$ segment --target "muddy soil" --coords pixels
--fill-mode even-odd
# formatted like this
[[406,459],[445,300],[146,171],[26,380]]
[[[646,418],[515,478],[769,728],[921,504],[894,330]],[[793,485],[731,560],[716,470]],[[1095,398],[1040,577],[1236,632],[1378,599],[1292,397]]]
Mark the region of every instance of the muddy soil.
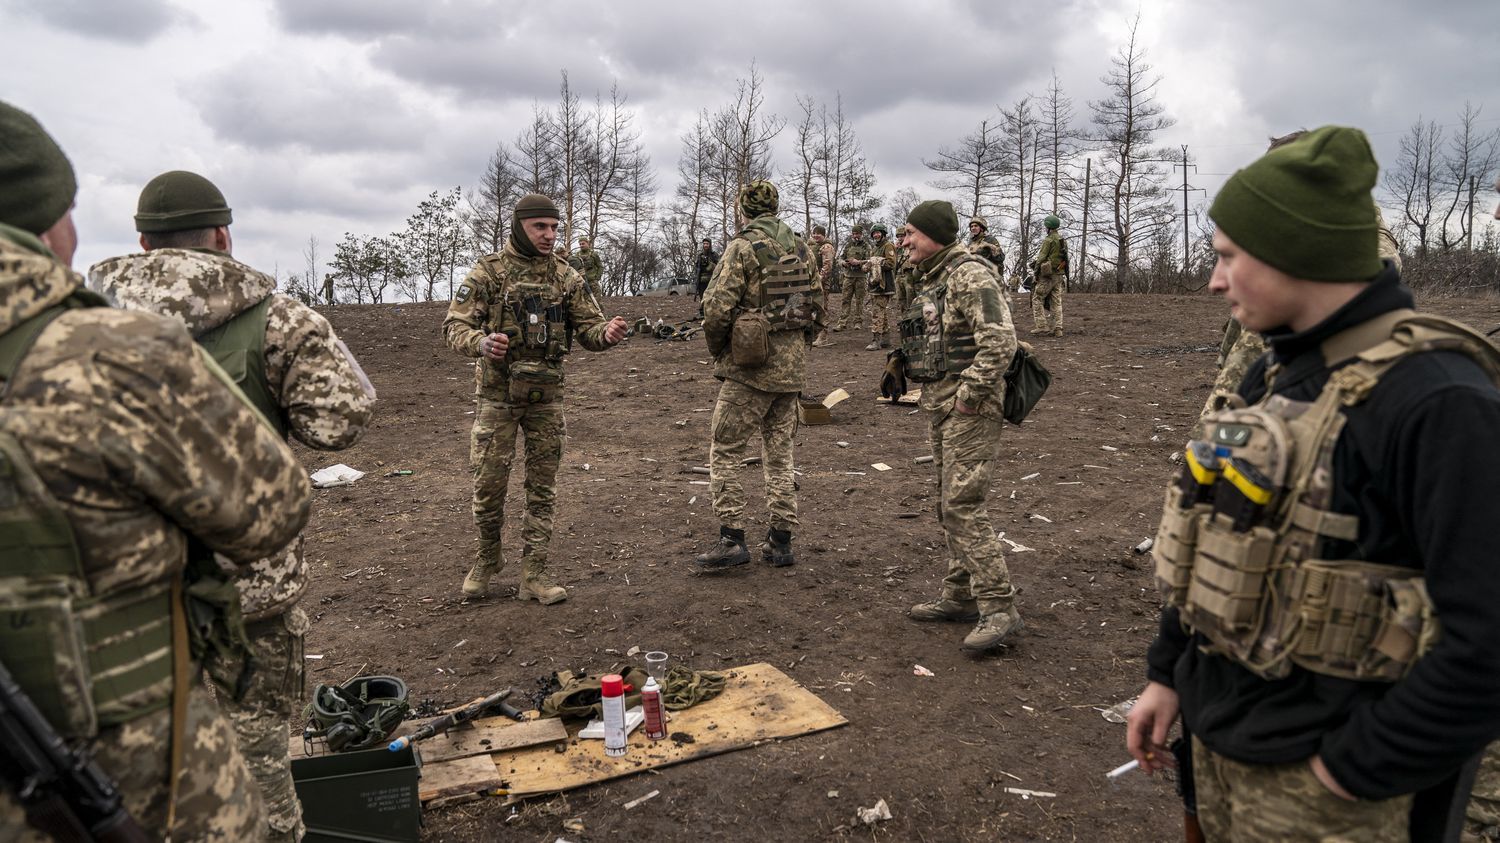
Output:
[[[571,595],[551,608],[510,600],[519,548],[515,502],[506,535],[510,565],[485,600],[465,600],[458,589],[473,550],[467,439],[473,418],[472,362],[445,349],[439,333],[446,304],[339,306],[326,311],[380,390],[377,420],[359,446],[338,455],[299,452],[310,469],[342,461],[369,473],[353,486],[319,491],[307,534],[313,581],[303,605],[314,621],[307,640],[309,686],[365,673],[395,673],[409,682],[413,698],[449,705],[569,667],[603,671],[637,646],[703,669],[769,661],[843,712],[848,726],[508,807],[495,797],[426,813],[427,837],[434,840],[798,840],[846,837],[928,841],[1172,839],[1180,833],[1180,809],[1172,782],[1131,773],[1112,786],[1103,774],[1124,761],[1123,726],[1106,721],[1100,711],[1139,692],[1159,606],[1146,557],[1131,552],[1156,526],[1161,491],[1212,379],[1224,305],[1211,297],[1075,295],[1067,298],[1067,337],[1035,339],[1037,352],[1056,377],[1050,392],[1024,425],[1006,428],[989,507],[997,531],[1023,548],[1006,554],[1027,626],[1014,645],[991,657],[972,659],[958,650],[966,626],[910,622],[906,607],[937,595],[944,567],[933,468],[913,461],[927,452],[927,420],[912,408],[875,403],[884,353],[863,350],[870,334],[845,331],[810,356],[807,394],[819,397],[840,386],[854,396],[836,407],[832,426],[803,426],[796,437],[800,516],[795,567],[775,570],[759,562],[716,576],[694,576],[687,561],[717,535],[705,478],[682,469],[706,464],[710,415],[717,389],[703,343],[633,338],[603,355],[576,350],[568,362],[567,446],[560,475],[552,567]],[[605,312],[678,321],[695,313],[691,299],[606,299]],[[1488,329],[1500,323],[1500,299],[1426,301],[1423,305]],[[745,472],[757,542],[765,527],[759,470]],[[894,818],[873,830],[856,825],[855,812],[884,798]],[[628,812],[619,806],[652,790],[661,795]],[[1015,307],[1022,326],[1031,325],[1024,296]],[[562,821],[577,817],[587,831],[564,832]],[[1006,787],[1056,794],[1027,799]],[[521,500],[519,469],[509,499]]]

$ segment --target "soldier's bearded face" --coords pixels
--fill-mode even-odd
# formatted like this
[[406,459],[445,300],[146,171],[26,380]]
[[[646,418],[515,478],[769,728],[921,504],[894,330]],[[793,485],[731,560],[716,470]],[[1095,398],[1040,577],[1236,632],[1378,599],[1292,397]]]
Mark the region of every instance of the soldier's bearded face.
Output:
[[556,242],[559,225],[559,220],[543,217],[527,219],[522,221],[522,230],[529,238],[533,246],[541,255],[550,255]]
[[1213,246],[1218,257],[1209,285],[1211,291],[1224,296],[1231,306],[1232,314],[1246,330],[1262,332],[1291,325],[1302,311],[1301,285],[1314,282],[1302,282],[1258,259],[1242,249],[1220,230],[1213,235]]

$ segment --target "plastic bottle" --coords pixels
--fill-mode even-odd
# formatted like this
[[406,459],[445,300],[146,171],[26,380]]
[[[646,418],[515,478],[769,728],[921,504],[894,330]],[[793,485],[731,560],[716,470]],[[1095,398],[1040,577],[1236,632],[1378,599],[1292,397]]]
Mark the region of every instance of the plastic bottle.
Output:
[[647,738],[654,741],[664,739],[667,735],[665,712],[661,700],[660,689],[654,677],[649,677],[643,688],[641,700],[644,717],[644,727]]
[[622,676],[617,674],[609,674],[600,678],[601,688],[605,752],[607,756],[623,756],[627,753],[624,684]]

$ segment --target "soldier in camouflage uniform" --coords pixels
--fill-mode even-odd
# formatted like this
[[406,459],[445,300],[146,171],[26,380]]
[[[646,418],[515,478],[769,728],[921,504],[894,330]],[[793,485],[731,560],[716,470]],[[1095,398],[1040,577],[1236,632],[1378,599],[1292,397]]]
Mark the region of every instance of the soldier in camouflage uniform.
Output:
[[504,564],[501,544],[505,499],[518,431],[524,438],[526,507],[521,530],[524,548],[517,600],[553,604],[566,598],[566,590],[547,577],[547,562],[556,496],[556,479],[565,437],[563,406],[563,359],[574,339],[590,351],[603,351],[621,341],[629,328],[623,316],[606,321],[579,273],[553,254],[559,218],[557,207],[545,196],[530,193],[516,204],[508,243],[501,252],[482,257],[456,290],[442,327],[448,346],[464,356],[480,358],[475,368],[477,411],[471,435],[471,466],[474,476],[473,513],[480,537],[474,563],[463,583],[464,594],[483,596],[491,578]]
[[1033,335],[1050,334],[1057,337],[1063,336],[1063,299],[1065,291],[1066,248],[1058,231],[1060,219],[1053,215],[1048,215],[1043,222],[1048,232],[1041,245],[1034,266],[1036,278],[1031,297],[1031,304],[1034,323]]
[[870,325],[873,339],[865,350],[889,349],[889,313],[891,300],[896,291],[894,277],[898,258],[895,244],[887,239],[887,227],[883,224],[877,224],[871,228],[874,251],[871,261],[878,261],[878,266],[871,266],[870,281]]
[[843,282],[840,315],[837,323],[832,329],[836,332],[848,328],[864,329],[864,300],[869,277],[867,262],[873,253],[873,246],[863,237],[864,226],[855,224],[840,256]]
[[[142,191],[135,220],[144,252],[106,260],[89,269],[90,287],[117,306],[173,317],[240,378],[245,393],[278,430],[317,450],[342,450],[358,442],[373,412],[374,389],[324,316],[293,298],[275,293],[276,279],[232,259],[231,211],[217,187],[198,174],[176,170],[154,178]],[[253,662],[248,688],[237,699],[236,688],[247,656],[208,658],[206,666],[221,705],[233,722],[240,747],[258,783],[269,814],[269,841],[295,841],[305,833],[288,765],[287,724],[305,704],[303,644],[309,621],[298,603],[307,586],[308,574],[301,535],[283,550],[257,562],[236,579]]]
[[602,260],[597,251],[592,248],[592,239],[586,236],[580,236],[578,243],[578,249],[572,256],[567,258],[567,263],[583,277],[591,294],[597,299],[602,297],[602,289],[600,285],[603,272]]
[[[812,240],[809,245],[812,257],[812,270],[814,278],[825,295],[830,287],[836,260],[835,250],[832,242],[827,239],[826,228],[821,225],[813,226]],[[814,347],[827,347],[832,345],[826,326],[818,334],[812,343]]]
[[[0,102],[0,335],[26,329],[33,317],[50,315],[6,383],[0,403],[0,431],[17,441],[40,480],[42,491],[22,491],[22,497],[57,508],[70,530],[87,596],[98,609],[159,600],[161,614],[123,634],[86,642],[93,661],[109,666],[110,641],[130,640],[159,654],[115,667],[117,681],[128,664],[137,691],[92,690],[101,725],[80,733],[101,768],[122,790],[125,807],[146,830],[178,840],[258,840],[267,827],[264,808],[230,727],[196,676],[198,656],[171,646],[172,630],[185,613],[172,607],[192,541],[239,565],[264,558],[291,543],[307,520],[310,492],[305,472],[280,436],[254,412],[176,320],[146,313],[108,309],[68,267],[76,242],[70,210],[76,183],[67,159],[31,117]],[[47,840],[26,826],[21,807],[9,792],[0,791],[0,840]],[[62,656],[13,651],[27,630],[8,623],[0,632],[0,652],[10,666]],[[25,581],[30,552],[3,546],[0,558],[8,590]],[[173,723],[173,697],[186,704],[183,722]],[[62,730],[69,712],[43,711]],[[67,677],[77,668],[60,662],[56,675]],[[174,786],[168,773],[175,761],[181,772]]]
[[987,221],[981,216],[975,215],[969,225],[970,239],[967,246],[969,252],[990,262],[995,268],[998,277],[1003,277],[1004,253],[997,239],[987,232]]
[[915,269],[913,310],[922,305],[926,339],[941,345],[947,360],[941,379],[923,384],[919,405],[929,413],[934,463],[940,473],[941,494],[939,513],[949,552],[948,570],[940,598],[913,606],[908,612],[913,621],[978,621],[961,646],[966,652],[979,653],[995,649],[1024,625],[1014,605],[1016,593],[985,505],[1003,426],[1004,375],[1019,345],[994,265],[973,255],[957,241],[958,219],[950,202],[933,200],[917,204],[907,218],[906,240]]
[[701,300],[711,279],[719,258],[713,251],[711,238],[704,238],[701,243],[702,248],[697,257],[695,269],[696,273],[695,292],[697,297]]
[[[806,346],[822,325],[823,293],[809,266],[808,249],[776,215],[780,199],[773,183],[757,180],[741,189],[737,203],[745,225],[727,247],[704,301],[704,336],[715,361],[715,375],[722,383],[713,414],[709,464],[714,511],[721,524],[719,540],[712,549],[694,558],[700,570],[717,570],[747,563],[745,493],[738,474],[750,439],[758,434],[762,441],[764,480],[771,525],[762,555],[773,567],[793,565],[792,532],[798,524],[793,462],[793,435],[797,426],[798,395],[804,385]],[[768,359],[757,367],[738,365],[729,347],[733,323],[742,312],[752,309],[767,314],[771,322]],[[767,262],[774,262],[783,285],[794,292],[779,294],[768,286]],[[778,326],[779,313],[789,317]]]
[[916,276],[915,264],[910,258],[910,249],[907,243],[906,229],[904,225],[897,230],[896,239],[898,247],[898,261],[895,276],[897,317],[901,318],[911,304],[915,292],[913,288]]

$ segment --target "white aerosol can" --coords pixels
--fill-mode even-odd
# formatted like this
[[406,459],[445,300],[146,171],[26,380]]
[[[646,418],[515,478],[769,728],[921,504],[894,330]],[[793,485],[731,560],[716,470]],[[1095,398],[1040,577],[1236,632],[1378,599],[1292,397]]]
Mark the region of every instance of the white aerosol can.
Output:
[[604,736],[605,752],[607,756],[623,756],[627,753],[624,684],[622,676],[618,674],[610,674],[601,677],[601,699],[604,728]]

